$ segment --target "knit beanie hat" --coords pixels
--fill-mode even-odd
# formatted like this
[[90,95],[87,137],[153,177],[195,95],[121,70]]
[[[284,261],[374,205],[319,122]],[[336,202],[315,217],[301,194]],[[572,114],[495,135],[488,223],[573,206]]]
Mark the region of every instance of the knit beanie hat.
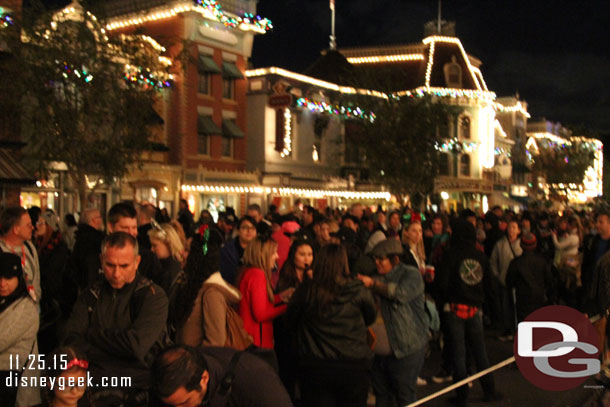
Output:
[[537,242],[536,237],[535,235],[529,232],[527,232],[521,236],[521,240],[520,241],[521,247],[525,250],[531,251],[536,249]]

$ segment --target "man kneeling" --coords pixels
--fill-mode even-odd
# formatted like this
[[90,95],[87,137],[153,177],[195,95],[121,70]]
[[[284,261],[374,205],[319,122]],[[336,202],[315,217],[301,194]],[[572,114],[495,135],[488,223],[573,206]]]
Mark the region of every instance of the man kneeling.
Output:
[[291,401],[277,374],[267,363],[257,356],[244,351],[235,358],[237,351],[229,348],[210,347],[196,348],[180,345],[166,349],[158,356],[153,367],[153,390],[166,405],[186,407],[208,406],[212,407],[223,406],[292,407]]

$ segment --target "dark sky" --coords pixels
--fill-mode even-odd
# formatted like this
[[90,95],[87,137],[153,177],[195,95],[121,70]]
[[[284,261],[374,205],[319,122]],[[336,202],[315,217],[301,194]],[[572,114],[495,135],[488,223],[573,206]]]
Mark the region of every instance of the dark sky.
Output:
[[[603,0],[444,0],[442,6],[443,19],[455,21],[457,34],[468,53],[482,60],[482,70],[487,86],[499,96],[509,96],[519,92],[521,98],[527,101],[533,119],[544,117],[567,125],[578,124],[590,127],[610,138],[610,2]],[[322,50],[328,47],[330,28],[329,0],[259,0],[257,13],[272,20],[274,29],[266,34],[255,37],[252,60],[254,67],[277,66],[300,72],[314,62]],[[423,24],[437,17],[438,0],[335,0],[337,13],[336,26],[338,47],[367,46],[420,42],[423,37]],[[49,5],[65,4],[70,0],[42,0]]]
[[[527,101],[533,119],[542,117],[565,124],[581,124],[610,135],[610,3],[606,0],[582,0],[564,1],[542,0],[498,0],[486,1],[464,0],[444,0],[442,6],[443,19],[455,21],[457,34],[468,53],[482,60],[482,72],[489,88],[499,96],[509,96],[519,92],[521,98]],[[330,12],[328,0],[259,0],[258,13],[273,20],[274,30],[255,39],[252,59],[255,67],[277,66],[296,71],[302,71],[316,59],[322,49],[327,48],[330,31]],[[338,47],[368,46],[419,42],[423,37],[423,23],[437,17],[438,0],[336,0],[337,17],[336,30]]]

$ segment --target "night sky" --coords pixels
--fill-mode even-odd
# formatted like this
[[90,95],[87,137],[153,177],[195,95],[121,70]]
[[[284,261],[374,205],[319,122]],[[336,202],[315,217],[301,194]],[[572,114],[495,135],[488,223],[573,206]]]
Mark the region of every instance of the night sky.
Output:
[[[491,0],[444,0],[442,6],[443,19],[456,22],[456,32],[468,53],[482,60],[481,69],[488,87],[499,96],[510,96],[518,92],[521,98],[528,102],[532,119],[544,117],[567,125],[580,124],[598,131],[610,140],[610,3],[606,0]],[[253,67],[277,66],[300,73],[318,58],[320,51],[328,47],[330,28],[329,0],[259,0],[257,13],[272,20],[274,29],[266,35],[256,35],[252,57]],[[421,42],[424,22],[437,18],[438,0],[335,0],[337,13],[336,30],[338,47],[369,46]],[[44,0],[49,5],[66,4],[69,0]]]
[[[444,0],[442,6],[443,19],[455,21],[457,34],[468,53],[482,60],[481,69],[488,87],[499,96],[510,96],[518,92],[521,98],[528,102],[532,120],[543,117],[566,124],[581,124],[592,128],[605,135],[610,135],[610,3],[606,0],[554,1],[550,0],[506,1]],[[274,31],[255,37],[252,61],[255,67],[277,66],[299,72],[308,67],[328,45],[330,30],[329,0],[259,0],[258,13],[273,20]],[[338,47],[369,46],[421,42],[424,22],[437,18],[438,0],[336,0],[336,32]]]

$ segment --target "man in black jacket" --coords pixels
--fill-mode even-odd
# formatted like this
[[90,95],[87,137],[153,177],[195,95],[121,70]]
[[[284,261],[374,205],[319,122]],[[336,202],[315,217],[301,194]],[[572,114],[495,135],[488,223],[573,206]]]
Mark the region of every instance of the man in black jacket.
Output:
[[165,405],[187,407],[207,406],[214,407],[292,407],[292,403],[276,372],[263,359],[247,352],[242,352],[235,358],[238,351],[230,348],[207,347],[203,348],[196,348],[180,345],[165,350],[159,356],[153,365],[153,390]]
[[81,291],[96,280],[99,275],[99,257],[101,245],[105,235],[103,231],[103,221],[99,210],[90,207],[82,212],[77,230],[75,234],[75,244],[68,265],[70,273]]
[[[168,308],[168,299],[161,288],[137,272],[140,260],[136,238],[124,232],[111,233],[103,242],[101,260],[104,279],[90,286],[79,296],[65,329],[66,335],[64,344],[77,346],[85,351],[89,359],[89,370],[95,384],[91,389],[94,391],[93,398],[95,406],[118,405],[122,402],[129,406],[144,406],[147,402],[147,391],[150,381],[150,369],[152,362],[166,340],[166,324]],[[104,378],[130,377],[130,382],[119,388],[102,387]]]
[[[475,360],[477,370],[480,371],[490,367],[485,347],[484,335],[481,310],[485,297],[485,291],[489,289],[491,281],[491,274],[488,260],[484,253],[476,249],[476,231],[472,224],[460,218],[454,220],[451,224],[452,236],[448,247],[445,252],[441,266],[437,273],[435,282],[449,336],[449,340],[453,362],[453,381],[458,382],[467,377],[466,358],[466,347],[470,350]],[[486,401],[499,400],[502,396],[495,390],[494,379],[490,373],[481,378],[481,382],[484,392]],[[454,400],[456,405],[461,407],[466,406],[468,391],[468,386],[464,385],[457,389],[457,396]]]

